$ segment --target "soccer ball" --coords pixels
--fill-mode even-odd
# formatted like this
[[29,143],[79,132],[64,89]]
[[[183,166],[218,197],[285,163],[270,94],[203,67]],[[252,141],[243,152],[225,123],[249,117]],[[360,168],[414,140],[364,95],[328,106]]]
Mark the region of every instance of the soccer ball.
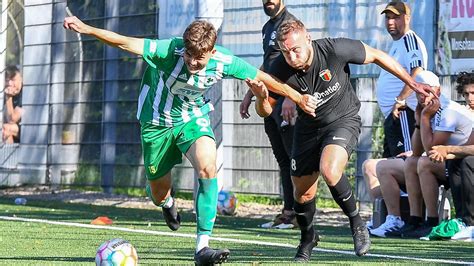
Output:
[[219,192],[218,196],[217,209],[218,213],[219,213],[223,215],[233,215],[235,212],[237,205],[238,202],[237,198],[234,193],[230,192],[230,191],[223,190]]
[[113,266],[120,265],[133,266],[137,265],[138,259],[137,253],[135,248],[127,241],[123,239],[117,238],[115,239],[109,240],[101,244],[97,251],[95,261],[97,266]]

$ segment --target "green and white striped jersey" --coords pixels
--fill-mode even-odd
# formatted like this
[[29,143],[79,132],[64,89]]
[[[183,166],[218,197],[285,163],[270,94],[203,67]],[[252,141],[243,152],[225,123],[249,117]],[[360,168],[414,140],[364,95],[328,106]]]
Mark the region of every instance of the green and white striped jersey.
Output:
[[184,43],[182,37],[162,40],[145,40],[143,55],[144,60],[149,64],[142,79],[141,88],[138,104],[137,117],[141,123],[150,123],[161,126],[172,127],[185,123],[196,117],[201,117],[213,110],[212,104],[205,101],[203,94],[213,85],[223,78],[254,79],[257,73],[257,69],[238,57],[232,55],[230,51],[220,46],[216,46],[216,52],[211,58],[205,68],[193,75],[189,73],[183,59],[184,51]]

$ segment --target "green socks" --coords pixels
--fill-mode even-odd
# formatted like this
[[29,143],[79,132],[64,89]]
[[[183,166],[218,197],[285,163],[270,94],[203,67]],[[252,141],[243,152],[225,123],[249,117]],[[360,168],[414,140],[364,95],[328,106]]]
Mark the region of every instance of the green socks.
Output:
[[197,221],[197,234],[199,235],[204,234],[209,236],[212,232],[217,212],[218,185],[217,178],[213,178],[209,179],[198,178],[199,188],[197,194],[195,206]]

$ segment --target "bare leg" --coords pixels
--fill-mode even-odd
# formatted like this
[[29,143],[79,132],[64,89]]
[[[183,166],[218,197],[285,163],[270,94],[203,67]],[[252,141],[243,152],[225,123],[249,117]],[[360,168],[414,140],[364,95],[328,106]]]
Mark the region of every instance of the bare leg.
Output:
[[411,156],[407,158],[405,162],[405,179],[407,190],[409,200],[410,212],[410,216],[422,217],[422,207],[423,201],[421,189],[417,169],[417,164],[420,157]]
[[391,215],[400,216],[400,184],[405,184],[404,169],[405,162],[401,159],[392,159],[388,160],[382,161],[377,164],[377,175],[380,182],[380,186],[382,193],[387,209],[388,214]]
[[376,172],[377,165],[382,161],[386,161],[386,157],[381,159],[369,159],[365,161],[364,162],[362,166],[363,170],[364,180],[372,200],[373,201],[377,198],[381,197],[382,195],[382,191],[381,191],[379,178]]

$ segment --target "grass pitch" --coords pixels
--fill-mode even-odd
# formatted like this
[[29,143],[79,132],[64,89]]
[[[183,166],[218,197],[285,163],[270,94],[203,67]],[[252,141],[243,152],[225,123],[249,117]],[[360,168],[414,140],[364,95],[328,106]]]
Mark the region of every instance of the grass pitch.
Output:
[[[93,264],[97,247],[106,240],[114,238],[123,238],[129,241],[136,247],[139,257],[139,264],[166,264],[193,265],[194,241],[195,228],[194,215],[190,213],[182,213],[183,224],[176,235],[168,229],[159,210],[128,209],[109,206],[97,206],[46,201],[28,201],[27,206],[15,205],[13,198],[1,198],[0,203],[0,264],[9,265],[89,265]],[[424,263],[437,264],[474,262],[474,243],[447,241],[426,242],[418,240],[388,239],[372,238],[371,255],[360,258],[353,255],[353,246],[349,228],[322,226],[316,227],[322,236],[318,250],[313,252],[312,263],[325,264],[414,264]],[[213,236],[221,240],[211,240],[211,247],[226,248],[232,250],[228,265],[287,265],[291,263],[299,237],[299,230],[270,230],[257,227],[266,220],[218,216]],[[107,216],[114,220],[114,225],[103,228],[78,227],[87,225],[98,216]],[[37,219],[42,221],[9,220],[5,217]],[[63,224],[49,224],[48,221],[59,221]]]

